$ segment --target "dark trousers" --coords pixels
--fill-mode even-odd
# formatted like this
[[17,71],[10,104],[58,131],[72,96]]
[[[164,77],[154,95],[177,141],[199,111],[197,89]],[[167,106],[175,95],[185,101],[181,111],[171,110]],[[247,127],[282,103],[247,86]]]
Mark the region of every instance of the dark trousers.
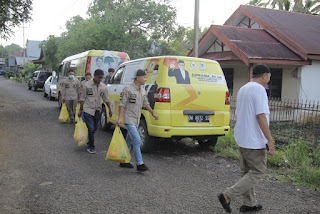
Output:
[[86,124],[88,129],[88,133],[89,141],[87,145],[88,145],[88,148],[95,148],[94,143],[94,134],[97,128],[98,123],[100,118],[100,112],[98,111],[96,111],[94,116],[91,115],[85,112],[84,111],[82,116],[83,120]]

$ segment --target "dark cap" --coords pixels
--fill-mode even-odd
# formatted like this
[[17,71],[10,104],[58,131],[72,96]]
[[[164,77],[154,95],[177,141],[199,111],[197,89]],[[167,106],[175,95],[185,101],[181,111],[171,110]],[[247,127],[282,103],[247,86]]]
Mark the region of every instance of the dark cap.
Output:
[[91,76],[93,75],[89,72],[84,74],[86,75],[84,76]]
[[183,60],[179,60],[178,63],[180,64],[184,64],[184,61]]
[[98,70],[95,70],[94,75],[96,77],[104,77],[104,71],[100,69],[96,69]]
[[113,68],[109,68],[108,70],[108,74],[109,73],[115,72],[115,69]]
[[138,69],[135,75],[135,77],[148,75],[147,74],[146,71],[144,71],[140,69]]
[[265,73],[270,73],[270,70],[266,65],[262,64],[258,64],[254,66],[253,71],[253,76],[254,76]]

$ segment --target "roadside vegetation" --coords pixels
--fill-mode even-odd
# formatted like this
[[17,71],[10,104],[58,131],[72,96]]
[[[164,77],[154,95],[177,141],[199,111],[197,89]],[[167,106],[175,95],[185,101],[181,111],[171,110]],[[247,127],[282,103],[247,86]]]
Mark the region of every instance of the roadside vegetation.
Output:
[[[290,144],[279,144],[275,142],[276,149],[273,156],[268,156],[268,162],[269,172],[278,179],[284,182],[290,182],[296,185],[301,186],[320,191],[320,145],[314,145],[301,139],[291,141]],[[221,157],[235,159],[239,159],[240,157],[237,145],[233,136],[233,131],[227,136],[219,138],[218,142],[214,148],[210,148],[214,151],[216,157]]]

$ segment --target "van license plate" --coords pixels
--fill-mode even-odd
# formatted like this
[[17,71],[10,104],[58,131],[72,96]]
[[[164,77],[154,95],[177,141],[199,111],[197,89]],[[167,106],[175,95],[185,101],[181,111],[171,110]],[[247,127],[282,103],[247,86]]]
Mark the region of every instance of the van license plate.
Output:
[[188,122],[195,122],[199,123],[204,122],[209,122],[210,116],[208,115],[188,115]]

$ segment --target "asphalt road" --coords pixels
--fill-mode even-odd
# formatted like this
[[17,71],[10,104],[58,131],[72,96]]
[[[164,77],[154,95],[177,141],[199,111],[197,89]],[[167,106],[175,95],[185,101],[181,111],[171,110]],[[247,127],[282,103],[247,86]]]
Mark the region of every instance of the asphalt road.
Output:
[[[74,124],[62,124],[58,122],[59,109],[56,101],[50,101],[43,97],[43,91],[34,92],[28,90],[25,84],[17,83],[0,77],[0,214],[31,213],[119,213],[123,214],[130,213],[144,214],[155,213],[181,213],[185,214],[202,213],[223,213],[223,209],[218,202],[216,195],[239,179],[240,173],[238,161],[219,158],[215,158],[212,152],[200,150],[197,145],[191,145],[166,141],[158,143],[153,153],[143,154],[144,160],[150,170],[143,173],[138,172],[134,169],[122,169],[116,163],[105,160],[106,153],[112,134],[112,130],[105,132],[98,130],[95,135],[97,154],[93,155],[86,152],[85,147],[78,147],[73,139]],[[320,213],[320,193],[280,182],[270,175],[259,184],[256,189],[257,197],[264,207],[260,213]],[[239,213],[240,199],[232,203],[233,213]]]

